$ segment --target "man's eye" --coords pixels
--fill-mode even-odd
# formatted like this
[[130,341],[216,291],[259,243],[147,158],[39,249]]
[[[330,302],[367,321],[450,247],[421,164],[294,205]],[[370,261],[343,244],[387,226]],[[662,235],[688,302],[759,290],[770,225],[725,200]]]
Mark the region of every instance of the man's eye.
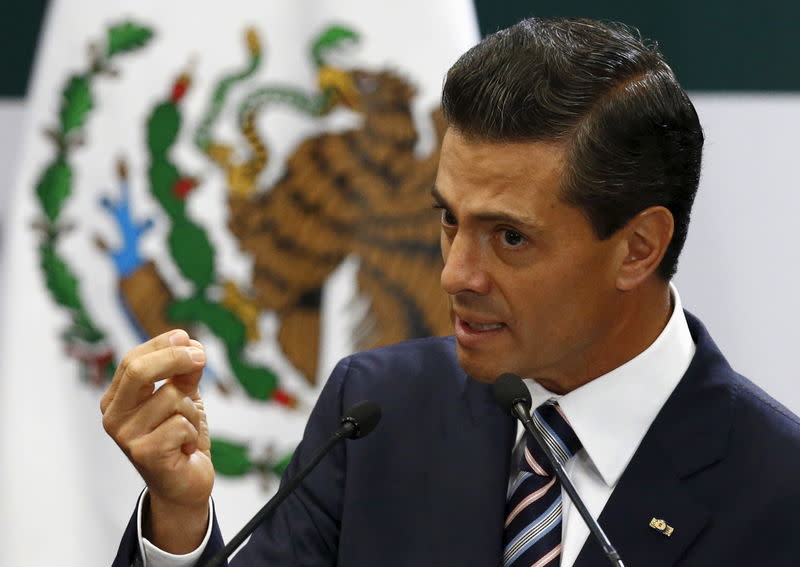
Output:
[[502,232],[502,239],[504,244],[510,247],[516,247],[520,246],[525,243],[525,238],[523,235],[516,231],[508,229],[504,229]]
[[448,226],[455,226],[457,223],[455,216],[447,209],[443,207],[436,207],[441,209],[441,221],[443,225]]

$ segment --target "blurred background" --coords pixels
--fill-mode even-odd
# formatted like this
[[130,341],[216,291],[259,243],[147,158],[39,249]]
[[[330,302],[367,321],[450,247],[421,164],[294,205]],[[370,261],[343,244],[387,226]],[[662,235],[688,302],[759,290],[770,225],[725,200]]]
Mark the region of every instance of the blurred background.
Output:
[[794,411],[800,411],[800,388],[794,355],[800,299],[798,132],[800,128],[800,4],[773,0],[746,7],[721,1],[654,3],[639,2],[440,0],[373,3],[360,0],[274,2],[231,0],[227,3],[4,0],[0,5],[0,488],[5,511],[0,518],[0,563],[81,565],[109,563],[142,483],[101,428],[97,403],[119,357],[136,343],[176,324],[187,328],[206,343],[211,360],[204,384],[214,438],[218,509],[226,537],[230,537],[273,490],[328,372],[339,358],[355,350],[415,336],[448,332],[438,291],[436,221],[427,201],[441,134],[436,107],[443,74],[457,56],[482,36],[528,16],[578,16],[623,21],[657,42],[697,107],[706,135],[703,176],[676,281],[684,306],[702,319],[732,365]]

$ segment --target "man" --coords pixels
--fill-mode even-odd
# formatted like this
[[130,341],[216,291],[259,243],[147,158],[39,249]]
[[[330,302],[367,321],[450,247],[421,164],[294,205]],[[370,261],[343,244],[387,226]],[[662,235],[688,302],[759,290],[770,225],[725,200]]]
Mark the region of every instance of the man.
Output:
[[[540,426],[557,433],[568,473],[628,566],[797,565],[793,513],[800,500],[800,426],[796,417],[730,368],[698,320],[682,311],[678,293],[670,284],[684,240],[699,178],[703,136],[695,110],[662,57],[623,26],[590,21],[530,19],[492,35],[466,53],[448,72],[442,102],[448,125],[433,197],[441,211],[442,287],[451,299],[455,337],[414,341],[349,357],[340,363],[325,386],[287,474],[295,473],[336,426],[343,409],[364,398],[380,403],[384,416],[375,432],[363,440],[338,446],[236,557],[235,565],[282,565],[607,565],[607,560],[525,436],[515,445],[516,424],[492,403],[488,385],[503,371],[525,376],[539,410]],[[140,548],[149,563],[204,560],[222,546],[208,501],[213,481],[207,426],[197,385],[204,358],[202,347],[180,330],[140,345],[125,357],[103,402],[104,424],[149,485],[122,542],[116,565],[128,565]],[[153,383],[167,375],[168,383],[153,394]]]

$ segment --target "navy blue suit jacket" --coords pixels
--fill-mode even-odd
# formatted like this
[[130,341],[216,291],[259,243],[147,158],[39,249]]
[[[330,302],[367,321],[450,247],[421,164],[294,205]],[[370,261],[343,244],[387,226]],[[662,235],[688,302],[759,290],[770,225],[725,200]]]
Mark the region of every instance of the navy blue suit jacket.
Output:
[[[421,567],[451,565],[496,566],[502,554],[502,531],[510,456],[517,424],[494,405],[488,386],[469,379],[457,364],[452,338],[416,340],[348,357],[336,367],[312,412],[304,437],[286,474],[291,476],[337,427],[343,410],[356,402],[371,398],[383,408],[383,418],[374,432],[363,439],[339,444],[270,521],[260,526],[231,564],[245,566],[268,566]],[[798,418],[730,368],[698,319],[686,314],[697,350],[686,374],[656,418],[598,519],[628,567],[800,566],[800,540],[795,512],[800,509],[800,424]],[[576,567],[604,567],[608,564],[598,545],[590,537],[575,563]],[[130,565],[136,546],[136,527],[133,518],[123,539],[115,566]],[[675,530],[669,538],[648,526],[652,517],[664,518]],[[207,558],[223,545],[215,521],[213,538],[203,558]]]

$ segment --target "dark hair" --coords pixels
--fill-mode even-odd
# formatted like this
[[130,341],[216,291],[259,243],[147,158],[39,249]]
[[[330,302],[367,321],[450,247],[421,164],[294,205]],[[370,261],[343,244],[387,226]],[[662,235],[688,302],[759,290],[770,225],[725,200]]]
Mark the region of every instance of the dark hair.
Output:
[[611,236],[639,212],[653,205],[668,207],[675,220],[675,233],[657,272],[666,281],[674,275],[687,232],[691,208],[699,181],[703,136],[696,111],[657,48],[644,44],[638,32],[621,24],[579,19],[547,20],[532,18],[490,35],[467,52],[448,70],[441,103],[448,124],[465,136],[491,142],[552,141],[566,144],[567,160],[562,189],[564,201],[582,209],[601,240]]

